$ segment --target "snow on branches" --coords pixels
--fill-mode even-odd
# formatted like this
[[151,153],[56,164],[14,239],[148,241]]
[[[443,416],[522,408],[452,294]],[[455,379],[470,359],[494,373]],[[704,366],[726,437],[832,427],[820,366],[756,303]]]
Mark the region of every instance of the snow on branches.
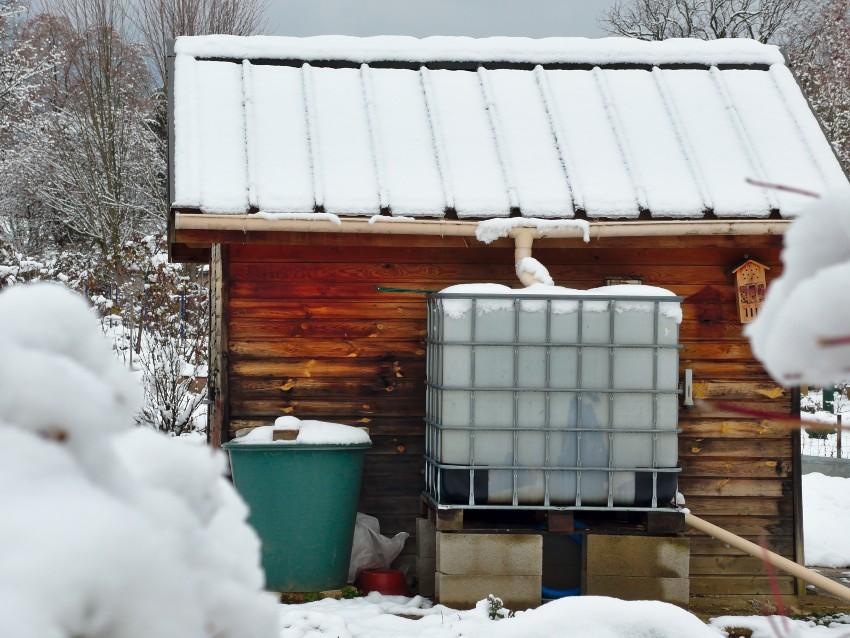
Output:
[[28,250],[66,240],[88,244],[104,253],[120,251],[121,244],[139,232],[152,232],[161,225],[167,208],[165,146],[150,74],[141,49],[126,38],[125,19],[115,0],[63,0],[50,5],[51,13],[40,13],[17,22],[14,29],[7,28],[0,63],[0,144],[8,151],[0,161],[0,232],[19,249]]
[[845,172],[850,171],[850,46],[850,0],[826,0],[806,9],[797,20],[797,35],[791,42],[788,55],[790,64],[813,109],[817,114]]
[[603,19],[603,23],[609,31],[618,35],[648,40],[661,40],[671,38],[688,38],[713,39],[741,37],[754,39],[764,43],[771,41],[788,27],[790,20],[803,3],[803,0],[631,0],[625,2],[618,0],[607,12]]

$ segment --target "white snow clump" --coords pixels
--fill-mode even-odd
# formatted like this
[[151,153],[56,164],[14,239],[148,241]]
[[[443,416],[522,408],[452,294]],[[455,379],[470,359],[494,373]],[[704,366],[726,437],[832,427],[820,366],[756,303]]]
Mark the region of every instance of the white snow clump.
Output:
[[784,268],[782,275],[770,284],[765,302],[754,322],[748,325],[745,333],[749,337],[754,353],[774,379],[785,385],[805,383],[825,385],[850,378],[850,297],[845,293],[850,279],[850,186],[816,201],[792,223],[785,236],[782,258]]
[[547,286],[554,286],[554,281],[546,267],[538,260],[532,257],[528,256],[522,258],[516,263],[515,268],[517,276],[524,285],[528,286],[536,284],[543,284]]

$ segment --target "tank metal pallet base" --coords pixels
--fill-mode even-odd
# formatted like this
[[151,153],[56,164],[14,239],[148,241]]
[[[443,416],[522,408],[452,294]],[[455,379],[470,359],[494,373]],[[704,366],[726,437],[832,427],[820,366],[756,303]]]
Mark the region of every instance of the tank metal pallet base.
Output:
[[685,530],[684,513],[673,510],[646,510],[624,511],[587,510],[479,509],[438,506],[428,495],[423,494],[421,501],[421,515],[433,523],[437,531],[481,531],[526,532],[530,530],[547,531],[551,533],[575,533],[575,517],[580,517],[583,527],[596,533],[666,535],[679,534]]

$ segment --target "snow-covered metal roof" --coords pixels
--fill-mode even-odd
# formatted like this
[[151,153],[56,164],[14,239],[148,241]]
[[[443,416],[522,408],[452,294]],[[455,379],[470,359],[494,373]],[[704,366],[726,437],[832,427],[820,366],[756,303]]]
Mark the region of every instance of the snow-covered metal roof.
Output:
[[508,216],[630,218],[647,211],[654,217],[766,217],[773,211],[793,215],[806,203],[798,194],[750,185],[747,178],[820,192],[847,181],[796,83],[775,48],[747,40],[646,42],[615,38],[596,40],[565,38],[359,38],[332,36],[308,38],[207,36],[179,38],[175,46],[173,101],[173,206],[217,213],[324,211],[344,215],[372,215],[380,212],[417,217],[442,217],[450,211],[464,219]]

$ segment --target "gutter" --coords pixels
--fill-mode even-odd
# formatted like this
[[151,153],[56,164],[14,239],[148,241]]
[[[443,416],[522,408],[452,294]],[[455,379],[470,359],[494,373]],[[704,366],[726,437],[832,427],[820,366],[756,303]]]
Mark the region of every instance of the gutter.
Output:
[[[371,224],[366,217],[340,218],[339,223],[326,219],[269,219],[253,215],[207,214],[175,212],[174,230],[211,231],[320,233],[437,236],[442,237],[475,237],[479,221],[448,220],[380,221]],[[783,235],[791,220],[750,220],[685,219],[681,220],[645,220],[589,221],[591,239],[606,237],[712,236],[733,235]],[[517,227],[509,231],[508,236],[514,238],[522,236],[530,238],[582,238],[582,228],[572,227],[538,229],[525,227]]]

